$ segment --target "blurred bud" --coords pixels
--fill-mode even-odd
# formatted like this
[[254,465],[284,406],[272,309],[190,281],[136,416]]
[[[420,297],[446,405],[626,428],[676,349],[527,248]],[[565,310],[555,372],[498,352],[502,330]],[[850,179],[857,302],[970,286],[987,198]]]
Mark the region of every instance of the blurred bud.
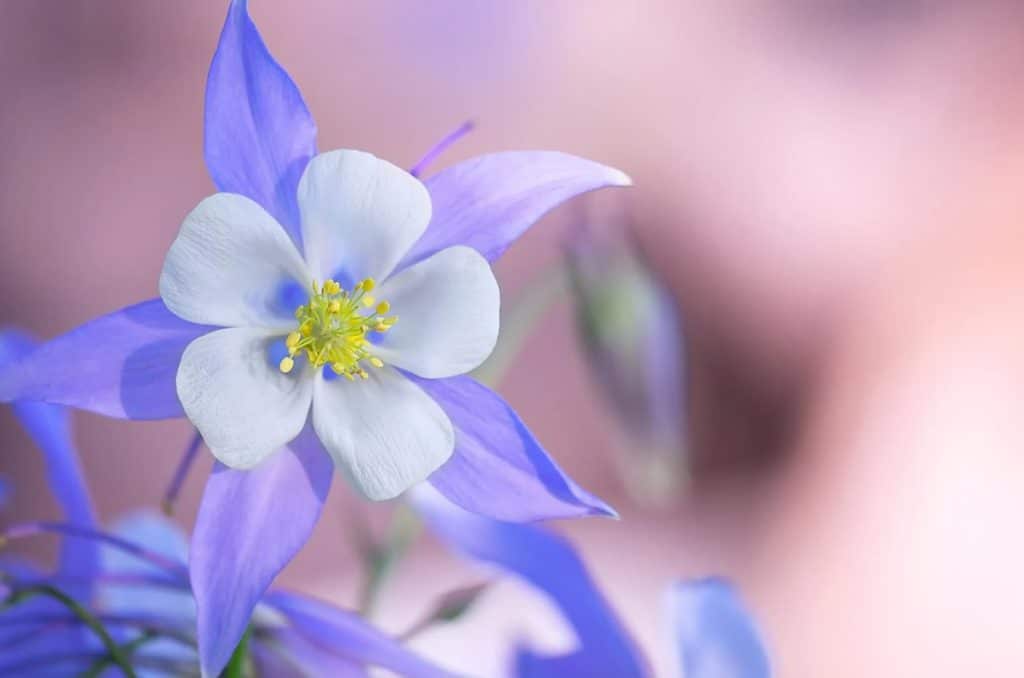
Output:
[[681,320],[674,300],[645,262],[629,232],[623,228],[600,228],[590,223],[579,229],[567,247],[567,258],[578,327],[588,362],[603,395],[619,423],[623,436],[619,458],[627,488],[639,500],[648,503],[663,503],[679,491],[685,479],[685,423],[683,385],[683,341]]

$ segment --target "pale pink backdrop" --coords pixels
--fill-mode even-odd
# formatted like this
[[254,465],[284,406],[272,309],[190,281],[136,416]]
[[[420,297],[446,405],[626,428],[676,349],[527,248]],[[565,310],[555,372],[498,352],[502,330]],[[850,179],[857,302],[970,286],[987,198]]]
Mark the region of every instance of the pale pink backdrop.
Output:
[[[272,50],[298,82],[320,127],[320,148],[356,147],[407,166],[466,117],[479,127],[441,160],[443,165],[490,150],[554,147],[621,167],[637,181],[627,198],[653,261],[670,281],[690,319],[695,453],[711,470],[698,473],[690,494],[668,510],[641,509],[625,496],[610,455],[616,429],[596,397],[575,345],[568,306],[558,307],[501,390],[571,475],[621,509],[623,521],[582,521],[565,526],[663,675],[672,675],[668,636],[661,624],[660,594],[674,577],[722,573],[737,580],[761,621],[782,676],[1020,675],[1021,548],[1018,544],[1024,468],[1004,447],[1021,437],[1011,405],[1021,381],[1003,378],[1003,360],[973,365],[978,356],[1013,354],[1013,343],[987,345],[1019,319],[1020,287],[976,282],[980,301],[939,296],[934,313],[915,315],[921,300],[987,257],[980,247],[970,268],[960,260],[973,229],[1011,233],[1000,241],[1011,281],[1024,147],[1024,17],[1014,2],[897,1],[516,2],[308,1],[282,3],[254,0],[252,12]],[[203,86],[225,9],[220,2],[3,2],[0,11],[0,320],[49,338],[99,314],[154,295],[162,258],[185,213],[212,190],[201,153]],[[78,413],[75,418],[86,471],[103,518],[158,501],[190,433],[185,422],[125,423]],[[416,642],[425,653],[478,675],[498,674],[512,640],[525,636],[555,647],[570,641],[542,600],[512,584],[502,584],[473,618]],[[352,605],[359,577],[346,540],[353,520],[366,513],[379,524],[382,510],[356,501],[339,481],[313,539],[280,581]],[[437,593],[477,575],[428,541],[402,569],[383,601],[382,625],[400,631]],[[4,518],[53,517],[38,457],[4,411],[0,472],[16,479],[16,495]],[[498,265],[499,280],[510,294],[556,259],[572,211],[566,208],[539,223]],[[991,301],[996,319],[968,340],[921,352],[911,339],[978,326],[973,312]],[[205,457],[186,486],[176,517],[190,526],[209,462]],[[901,264],[928,260],[919,276]],[[53,553],[41,540],[29,553]],[[960,359],[973,369],[949,370]]]

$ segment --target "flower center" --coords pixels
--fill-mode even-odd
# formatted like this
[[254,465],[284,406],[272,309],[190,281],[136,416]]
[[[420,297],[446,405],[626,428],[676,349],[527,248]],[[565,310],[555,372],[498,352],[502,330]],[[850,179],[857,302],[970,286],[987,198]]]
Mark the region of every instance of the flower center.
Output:
[[374,279],[368,278],[355,285],[351,292],[346,291],[335,280],[327,280],[319,287],[314,279],[311,286],[311,293],[308,303],[299,307],[294,314],[300,325],[297,330],[288,335],[286,343],[289,354],[280,361],[279,368],[283,373],[289,373],[294,367],[296,358],[303,353],[314,368],[329,365],[334,372],[351,380],[356,377],[367,378],[368,374],[362,365],[364,361],[375,367],[383,367],[383,362],[369,351],[372,346],[367,338],[369,332],[385,332],[395,324],[398,316],[386,316],[391,306],[385,301],[378,302],[370,293],[375,287]]

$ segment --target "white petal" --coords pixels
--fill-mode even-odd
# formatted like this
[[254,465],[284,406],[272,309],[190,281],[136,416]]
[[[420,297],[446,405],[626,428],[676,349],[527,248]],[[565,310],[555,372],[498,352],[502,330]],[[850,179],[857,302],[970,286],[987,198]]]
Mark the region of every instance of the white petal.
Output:
[[320,279],[339,277],[342,284],[351,285],[367,277],[383,280],[426,229],[431,215],[430,197],[424,185],[405,170],[365,152],[346,150],[338,150],[316,156],[309,163],[298,185],[298,200],[306,259],[313,273]]
[[202,324],[233,326],[287,327],[294,322],[292,309],[281,308],[277,299],[283,284],[293,281],[307,288],[312,279],[299,253],[284,230],[273,217],[254,201],[237,194],[219,193],[205,199],[185,218],[178,236],[168,252],[160,278],[160,294],[169,309],[183,319]]
[[383,334],[374,352],[386,362],[426,378],[442,378],[465,373],[479,366],[492,352],[498,336],[500,297],[499,289],[491,268],[482,255],[469,247],[457,246],[446,249],[395,275],[379,287],[376,297],[390,302],[391,312],[399,318],[394,326]]
[[395,370],[386,367],[370,370],[369,379],[352,381],[341,378],[329,381],[317,376],[313,402],[313,425],[317,434],[337,466],[360,492],[373,501],[391,499],[425,479],[451,457],[454,447],[454,432],[450,421],[438,405],[416,385]]
[[304,426],[310,406],[314,380],[310,369],[283,375],[269,356],[268,348],[277,338],[264,331],[247,328],[230,328],[211,332],[193,341],[183,353],[176,380],[177,392],[187,416],[200,432],[206,444],[217,459],[229,467],[243,469],[254,467],[269,455],[295,438]]

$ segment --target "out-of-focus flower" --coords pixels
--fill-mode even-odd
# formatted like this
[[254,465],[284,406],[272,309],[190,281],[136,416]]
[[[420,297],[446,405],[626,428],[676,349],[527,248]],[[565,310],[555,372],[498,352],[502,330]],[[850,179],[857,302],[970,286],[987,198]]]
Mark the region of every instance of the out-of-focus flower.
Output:
[[681,319],[672,296],[651,271],[633,243],[628,232],[594,223],[581,224],[566,250],[578,326],[586,356],[602,393],[626,435],[620,460],[627,486],[638,500],[655,503],[671,496],[684,476],[685,434],[683,383],[683,337]]
[[[313,430],[317,429],[353,476],[363,477],[354,433],[364,426],[403,444],[373,448],[379,453],[415,454],[402,420],[380,424],[387,407],[367,407],[382,391],[376,378],[354,386],[361,417],[326,433],[315,412],[311,428],[300,415],[309,381],[300,387],[276,370],[283,355],[268,365],[246,332],[183,320],[157,298],[98,318],[44,345],[0,374],[0,401],[43,400],[129,419],[159,419],[203,412],[202,427],[214,431],[212,420],[222,418],[214,444],[223,451],[246,439],[243,429],[250,428],[283,445],[250,472],[217,465],[208,483],[192,538],[191,583],[197,599],[201,657],[205,667],[223,665],[244,632],[254,606],[275,576],[307,541],[329,491],[334,463]],[[211,67],[206,92],[205,157],[217,189],[244,197],[227,201],[245,214],[207,214],[206,237],[240,223],[250,227],[248,246],[281,252],[287,243],[266,222],[273,219],[286,231],[292,246],[316,263],[317,275],[332,275],[350,291],[363,276],[392,272],[405,280],[392,302],[409,308],[385,335],[394,343],[406,332],[402,327],[444,329],[445,325],[414,322],[425,307],[419,297],[433,287],[436,295],[441,287],[413,284],[410,278],[436,279],[430,261],[451,248],[469,248],[491,263],[544,213],[582,192],[630,183],[621,171],[558,152],[507,152],[475,157],[432,176],[418,189],[402,188],[415,196],[419,220],[405,219],[408,202],[383,209],[365,184],[381,175],[365,173],[370,166],[391,177],[391,167],[359,155],[366,166],[330,190],[365,200],[367,224],[341,220],[340,206],[321,190],[331,161],[314,159],[316,126],[294,82],[270,54],[249,17],[245,0],[234,0],[230,8]],[[371,493],[386,496],[425,475],[451,452],[451,457],[428,480],[436,489],[467,510],[506,520],[520,521],[612,513],[604,503],[581,489],[561,471],[503,399],[466,376],[426,379],[408,372],[404,381],[388,371],[393,386],[424,405],[417,416],[433,420],[436,450],[415,464],[398,461],[400,481],[381,482]],[[224,381],[216,401],[197,406],[193,388],[183,407],[176,384],[198,377],[194,369],[179,367],[187,347],[196,359],[200,349],[229,338],[236,349],[224,366],[202,361]],[[201,321],[245,326],[275,302],[294,310],[315,301],[303,287],[267,289],[233,315],[187,314]],[[203,290],[211,302],[253,288],[238,277],[263,280],[273,267],[253,256],[254,270],[231,266],[232,276],[210,276]],[[316,399],[338,423],[348,416],[349,393],[321,383],[335,395]],[[241,388],[247,369],[265,373],[262,383],[263,403]],[[351,228],[349,242],[367,248],[351,254],[338,249],[342,231],[318,230],[325,225]],[[413,223],[402,238],[380,238],[374,227]],[[217,256],[238,261],[238,238],[218,242]],[[416,341],[438,349],[421,357],[425,366],[442,353],[438,336],[418,336]],[[287,427],[260,404],[291,413]],[[422,229],[424,195],[429,196],[430,220]],[[422,368],[427,377],[455,373]],[[457,286],[449,290],[456,301],[463,290]],[[384,343],[366,348],[375,352],[389,348]],[[251,462],[268,450],[251,450]],[[241,393],[236,404],[227,393]],[[341,300],[326,294],[323,303]],[[447,304],[431,304],[436,313]]]
[[[435,534],[455,551],[472,560],[500,568],[548,596],[575,632],[578,644],[574,652],[556,656],[538,654],[524,647],[516,647],[511,673],[518,678],[552,678],[564,676],[615,676],[619,678],[641,678],[652,675],[643,655],[597,587],[582,560],[568,541],[541,526],[505,523],[465,512],[428,487],[424,486],[412,492],[413,504]],[[723,580],[715,578],[674,583],[668,594],[669,619],[684,678],[769,678],[769,661],[756,627],[731,586]]]
[[[139,513],[120,520],[111,534],[97,528],[70,434],[68,413],[59,406],[31,403],[15,411],[45,455],[50,486],[68,522],[20,524],[9,528],[3,535],[8,540],[48,532],[62,535],[61,557],[55,571],[47,573],[25,562],[0,562],[6,592],[0,612],[0,675],[55,676],[92,672],[101,676],[105,667],[130,666],[137,675],[199,675],[196,629],[196,608],[188,582],[186,537],[176,525],[156,514]],[[262,595],[249,626],[248,652],[261,676],[360,675],[370,666],[379,666],[406,676],[443,677],[452,675],[414,655],[391,638],[368,625],[359,616],[315,599],[279,590]],[[19,334],[0,333],[0,359],[31,348],[27,339]],[[223,666],[203,666],[204,675],[217,675]]]

